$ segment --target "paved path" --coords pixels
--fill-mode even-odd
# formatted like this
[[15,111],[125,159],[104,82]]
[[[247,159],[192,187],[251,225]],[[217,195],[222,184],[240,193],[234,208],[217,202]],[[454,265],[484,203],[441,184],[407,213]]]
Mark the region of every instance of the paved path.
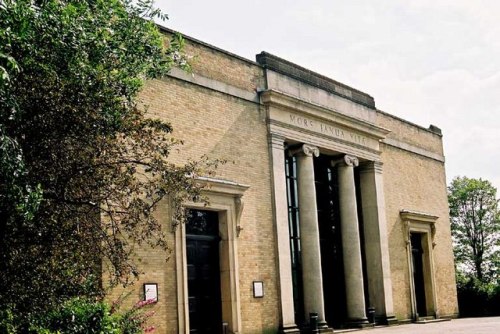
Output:
[[348,332],[348,334],[429,334],[500,334],[500,317],[487,317],[483,318],[472,318],[456,319],[449,321],[421,324],[411,324],[386,327],[378,327],[374,329]]

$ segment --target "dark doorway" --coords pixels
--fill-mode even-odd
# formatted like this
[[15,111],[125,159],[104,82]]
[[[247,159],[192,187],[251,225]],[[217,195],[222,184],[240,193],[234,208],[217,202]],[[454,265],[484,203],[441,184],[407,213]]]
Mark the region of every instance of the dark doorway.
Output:
[[412,267],[413,271],[414,293],[415,293],[416,309],[417,313],[416,318],[420,317],[427,316],[427,312],[425,291],[424,268],[423,258],[424,254],[424,250],[422,246],[422,233],[411,233]]
[[339,198],[338,195],[338,177],[336,168],[331,167],[331,157],[327,156],[320,156],[314,161],[318,216],[323,286],[323,290],[325,307],[325,317],[329,326],[336,328],[341,328],[346,320],[346,307],[345,284],[340,224]]
[[218,218],[217,212],[201,210],[187,210],[186,238],[187,262],[189,313],[190,333],[222,333],[222,313],[220,279],[219,244],[220,239],[219,235]]

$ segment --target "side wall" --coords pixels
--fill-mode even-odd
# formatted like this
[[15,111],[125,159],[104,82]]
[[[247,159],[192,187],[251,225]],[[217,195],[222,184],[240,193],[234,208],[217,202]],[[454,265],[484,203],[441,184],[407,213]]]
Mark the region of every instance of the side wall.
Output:
[[[225,164],[219,165],[215,177],[250,186],[242,198],[244,205],[241,218],[242,230],[238,239],[238,251],[242,329],[242,333],[261,333],[278,328],[278,307],[277,297],[274,230],[272,225],[271,188],[267,134],[264,109],[258,103],[250,101],[253,94],[257,98],[255,90],[263,78],[262,68],[253,63],[187,39],[185,53],[192,58],[192,74],[175,71],[166,78],[149,82],[143,91],[141,97],[151,116],[171,123],[173,127],[173,137],[183,141],[183,145],[172,151],[169,160],[174,163],[182,164],[191,159],[198,159],[205,155],[210,159],[227,160]],[[141,298],[143,282],[157,282],[159,289],[159,301],[154,307],[156,314],[151,322],[157,327],[159,333],[178,333],[175,253],[171,254],[165,263],[166,253],[143,250],[140,255],[141,259],[141,268],[145,273],[135,287],[134,298]],[[157,213],[169,234],[169,248],[175,249],[174,234],[170,232],[170,218],[166,203]],[[253,298],[252,281],[264,281],[265,298]]]
[[448,208],[442,139],[442,135],[412,124],[382,112],[378,112],[377,125],[390,129],[391,132],[381,146],[384,178],[384,185],[392,277],[395,314],[399,320],[411,319],[410,288],[410,283],[403,222],[400,216],[400,211],[404,209],[434,215],[439,217],[436,223],[435,245],[433,252],[438,316],[456,316],[458,312],[449,216]]

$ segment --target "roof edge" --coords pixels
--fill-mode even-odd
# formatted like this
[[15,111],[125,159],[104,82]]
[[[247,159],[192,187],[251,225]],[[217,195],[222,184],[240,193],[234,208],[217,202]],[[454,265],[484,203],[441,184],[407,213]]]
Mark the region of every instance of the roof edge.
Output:
[[256,56],[257,62],[264,67],[308,84],[363,105],[372,109],[375,109],[375,101],[373,97],[368,94],[313,71],[264,51]]

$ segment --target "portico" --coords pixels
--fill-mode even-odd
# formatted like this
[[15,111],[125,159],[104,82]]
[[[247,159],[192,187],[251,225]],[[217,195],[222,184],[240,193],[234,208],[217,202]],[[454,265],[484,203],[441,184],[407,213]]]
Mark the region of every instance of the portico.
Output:
[[[326,307],[330,311],[325,314],[325,307],[335,298],[327,287],[334,282],[324,280],[325,272],[329,270],[329,254],[320,246],[320,226],[331,223],[333,229],[340,229],[340,248],[345,296],[342,325],[358,327],[368,324],[366,311],[369,306],[375,307],[377,320],[386,323],[391,322],[394,316],[385,212],[382,169],[379,142],[390,132],[373,123],[375,109],[369,105],[369,97],[347,99],[336,94],[326,87],[311,86],[306,80],[294,79],[279,73],[269,65],[265,73],[268,79],[268,89],[260,94],[261,101],[266,108],[273,183],[274,218],[279,268],[280,319],[282,332],[298,332],[300,328],[308,327],[309,313],[317,313],[321,331],[327,331],[334,325],[327,320],[334,318],[335,307]],[[331,209],[327,206],[318,209],[318,196],[327,196],[316,189],[319,177],[314,170],[326,170],[327,189],[332,189],[332,201],[338,201],[338,212],[338,218],[331,218],[332,222],[324,222],[325,218],[318,218],[318,211]],[[344,88],[345,95],[351,93]]]

